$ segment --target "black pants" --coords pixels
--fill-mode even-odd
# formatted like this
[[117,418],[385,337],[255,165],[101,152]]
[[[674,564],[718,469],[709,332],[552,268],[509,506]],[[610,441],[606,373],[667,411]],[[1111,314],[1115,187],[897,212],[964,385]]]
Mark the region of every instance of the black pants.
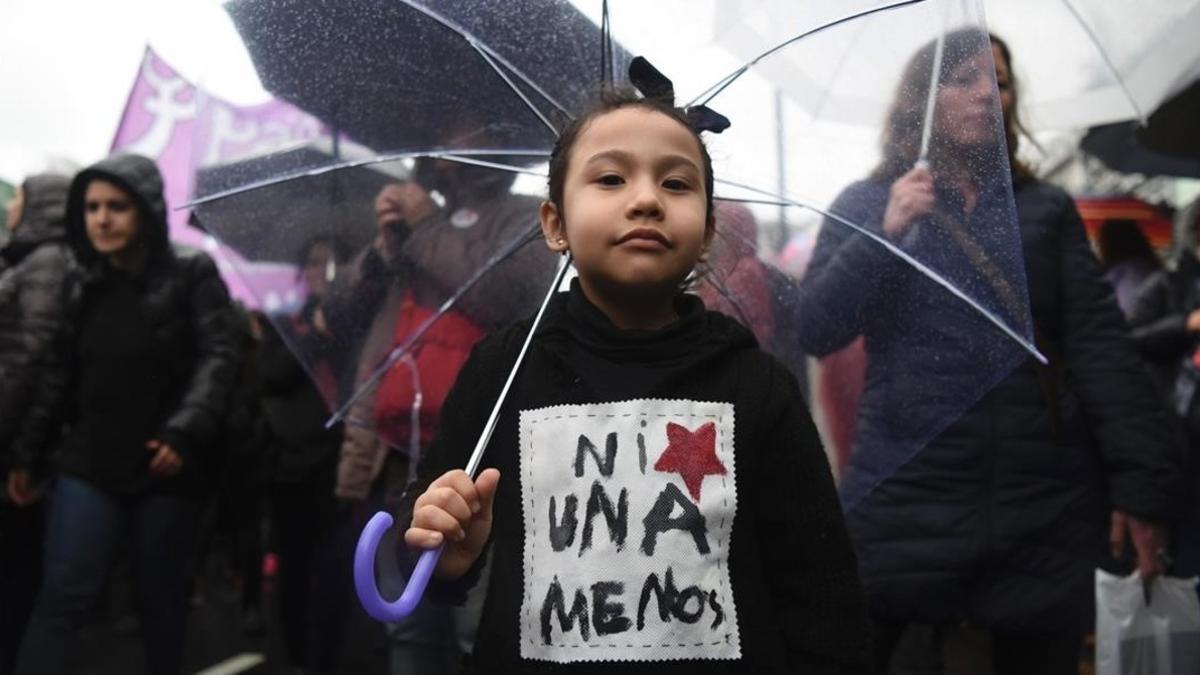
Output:
[[45,521],[44,502],[21,508],[0,498],[0,675],[8,675],[13,672],[17,651],[35,603],[42,576],[42,555]]
[[[982,657],[990,662],[994,675],[1078,675],[1082,636],[1074,633],[1019,633],[1000,631],[987,631],[987,644],[981,645]],[[875,670],[878,675],[886,675],[890,672],[893,657],[906,629],[907,624],[876,620],[874,621],[876,654]],[[945,630],[934,627],[932,633],[936,638],[927,642],[928,648],[936,652],[926,662],[943,666],[941,637]]]
[[337,514],[332,479],[323,475],[302,483],[275,483],[271,492],[273,538],[279,562],[278,591],[279,614],[289,666],[331,673],[337,666],[341,640],[341,620],[345,614],[344,605],[349,599],[341,590],[344,585],[335,577],[339,574],[349,576],[349,566],[344,570],[335,569],[337,559],[333,538]]

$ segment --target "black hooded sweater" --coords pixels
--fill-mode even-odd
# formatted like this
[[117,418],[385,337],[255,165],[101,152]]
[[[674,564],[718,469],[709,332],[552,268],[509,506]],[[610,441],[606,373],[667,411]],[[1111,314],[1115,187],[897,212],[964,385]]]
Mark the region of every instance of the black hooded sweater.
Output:
[[[154,161],[135,155],[115,155],[80,172],[72,182],[67,201],[67,238],[83,270],[74,279],[69,292],[67,327],[46,374],[47,395],[40,404],[47,418],[66,425],[57,460],[59,469],[113,493],[178,492],[196,484],[198,459],[219,432],[237,372],[237,346],[228,294],[212,259],[200,252],[173,249],[169,244],[162,178]],[[139,214],[138,242],[146,248],[145,263],[135,270],[118,270],[94,250],[86,234],[83,205],[86,188],[94,180],[110,181],[135,198]],[[169,479],[152,475],[148,470],[151,453],[145,446],[150,439],[167,443],[183,457],[183,473]],[[31,466],[37,458],[29,452],[16,455],[14,465]]]
[[[757,347],[751,333],[725,315],[706,311],[698,297],[681,295],[675,306],[680,319],[659,331],[622,331],[586,300],[577,285],[553,299],[508,398],[481,465],[501,471],[491,537],[490,581],[473,657],[477,672],[730,673],[757,672],[868,673],[870,637],[855,562],[822,445],[791,373]],[[411,504],[439,474],[464,466],[531,324],[527,320],[478,343],[445,403],[440,430],[423,463],[419,481],[406,495],[401,522],[410,522]],[[480,560],[463,579],[431,590],[452,595],[472,585],[483,564]]]

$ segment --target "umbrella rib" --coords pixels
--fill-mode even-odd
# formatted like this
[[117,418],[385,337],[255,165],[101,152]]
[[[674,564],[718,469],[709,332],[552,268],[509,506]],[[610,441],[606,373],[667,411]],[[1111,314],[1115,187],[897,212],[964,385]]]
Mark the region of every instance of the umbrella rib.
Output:
[[1100,54],[1104,63],[1110,71],[1133,109],[1138,120],[1145,126],[1147,122],[1147,117],[1128,88],[1124,79],[1100,41],[1087,22],[1083,18],[1070,0],[1061,0],[1062,3],[1073,16]]
[[460,157],[453,154],[440,155],[438,159],[443,159],[448,161],[487,168],[491,168],[512,173],[537,176],[543,178],[547,176],[546,172],[500,163],[466,157]]
[[553,134],[557,135],[558,131],[545,115],[540,111],[524,93],[499,66],[495,60],[490,56],[474,38],[467,37],[468,43],[484,60],[509,87]]
[[[466,149],[450,152],[422,151],[398,153],[377,156],[367,159],[346,161],[327,166],[310,169],[279,177],[257,181],[241,186],[224,190],[186,202],[172,210],[183,210],[206,204],[229,197],[235,196],[256,190],[346,169],[357,168],[418,157],[443,158],[453,161],[463,161],[463,156],[477,155],[484,156],[523,156],[549,158],[550,150],[526,149],[502,149]],[[521,173],[528,171],[504,164],[493,164],[495,168]]]
[[435,313],[423,322],[401,343],[393,348],[382,362],[358,388],[348,401],[341,406],[325,424],[326,428],[330,428],[346,417],[351,409],[364,394],[371,390],[393,365],[406,355],[416,343],[431,329],[434,324],[453,308],[464,295],[469,291],[490,271],[541,233],[540,223],[535,223],[533,227],[513,239],[476,271],[446,300],[439,307]]
[[1001,319],[935,271],[886,239],[843,217],[810,204],[798,201],[782,195],[775,195],[763,190],[747,185],[719,179],[718,182],[782,200],[792,206],[810,210],[820,215],[833,220],[871,239],[961,300],[997,327],[1043,364],[1047,364],[1048,360],[1029,340],[1012,329]]
[[714,195],[713,200],[736,203],[755,204],[771,206],[793,206],[790,202],[775,200],[763,199],[745,198],[725,197],[718,195]]
[[795,42],[841,24],[882,11],[886,11],[924,2],[929,0],[901,0],[852,13],[820,25],[790,38],[779,44],[771,47],[721,79],[695,97],[687,106],[706,105],[752,67],[761,61]]
[[505,58],[480,41],[472,34],[464,28],[456,23],[426,7],[417,4],[411,0],[400,0],[405,4],[456,33],[477,48],[485,51],[513,73],[548,102],[565,115],[572,117],[567,109],[551,96],[541,87]]

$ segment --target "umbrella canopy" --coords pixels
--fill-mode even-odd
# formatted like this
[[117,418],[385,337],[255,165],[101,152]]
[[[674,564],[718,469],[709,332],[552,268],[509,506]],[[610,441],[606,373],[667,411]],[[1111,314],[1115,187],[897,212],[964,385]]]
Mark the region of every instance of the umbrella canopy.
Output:
[[[555,136],[544,121],[552,116],[559,121],[585,99],[600,76],[601,36],[595,25],[568,3],[516,0],[502,6],[446,0],[423,2],[351,0],[332,3],[299,3],[282,0],[236,0],[225,5],[266,88],[276,96],[294,103],[381,154],[447,148],[549,149]],[[623,72],[629,57],[619,50],[612,55],[612,64]],[[477,44],[461,39],[458,31],[487,37]],[[532,99],[535,108],[526,105],[522,97]]]
[[[274,187],[269,201],[252,192],[242,192],[213,203],[204,213],[208,218],[221,223],[219,234],[222,242],[237,251],[250,261],[294,263],[307,242],[322,237],[341,240],[346,247],[358,251],[375,237],[374,197],[386,184],[409,179],[407,169],[398,163],[387,166],[353,167],[331,172],[316,172],[303,181],[292,181]],[[300,168],[329,163],[335,159],[330,141],[320,141],[293,149],[202,168],[196,172],[196,192],[203,194],[212,194],[239,187],[262,176],[288,174]],[[339,157],[351,161],[363,152],[350,150],[344,143],[338,150]]]
[[[1194,0],[1166,0],[1146,4],[1082,0],[991,0],[986,3],[987,28],[1009,43],[1022,89],[1022,111],[1026,125],[1034,131],[1078,129],[1128,119],[1145,119],[1158,105],[1187,85],[1200,67],[1200,4]],[[897,56],[893,36],[898,20],[882,16],[857,24],[822,54],[794,55],[761,68],[784,92],[814,113],[859,123],[874,123],[869,116],[879,98],[891,94],[876,87],[871,70],[888,66],[887,55]],[[833,11],[813,3],[766,0],[757,3],[726,6],[720,41],[748,61],[760,53],[761,45],[786,41],[792,22],[810,20],[812,16]],[[911,13],[934,25],[955,25],[955,3],[928,2]]]
[[[557,130],[608,77],[624,82],[629,53],[640,52],[672,81],[677,105],[705,99],[734,125],[709,141],[720,200],[739,208],[719,208],[714,269],[700,290],[711,304],[751,324],[763,343],[804,379],[810,357],[825,357],[866,331],[860,320],[876,302],[936,358],[882,351],[872,354],[869,373],[911,387],[906,399],[871,405],[869,424],[857,409],[849,411],[850,426],[886,431],[886,454],[845,498],[851,504],[950,422],[1033,348],[1003,128],[980,6],[974,2],[855,2],[803,16],[782,9],[775,22],[786,40],[760,42],[754,68],[712,36],[732,25],[733,3],[613,3],[607,16],[604,3],[504,2],[287,3],[276,0],[242,0],[229,6],[266,87],[369,146],[379,162],[413,163],[414,181],[397,195],[378,195],[376,245],[359,256],[398,278],[419,280],[393,302],[351,278],[325,317],[341,332],[340,412],[412,453],[433,434],[439,398],[429,392],[449,385],[471,342],[488,330],[533,312],[555,263],[534,238],[544,162]],[[276,207],[338,209],[366,195],[323,189],[311,169],[362,165],[317,156],[286,167],[264,162],[236,177],[240,184],[198,190],[196,212],[217,237],[235,236],[240,219],[220,205],[239,194],[255,199],[265,214]],[[896,239],[879,229],[888,186],[921,157],[937,179],[940,203],[933,220]],[[827,83],[849,78],[878,92],[869,105],[833,87],[823,103],[828,112],[858,106],[859,125],[808,110],[765,78],[779,68]],[[772,265],[775,232],[816,232],[814,263],[801,279]],[[842,438],[846,414],[824,414],[825,399],[811,398],[829,442]],[[878,48],[866,61],[844,46],[859,44],[865,31]],[[966,208],[950,178],[972,182],[974,208]],[[388,218],[388,202],[405,203],[417,222]],[[452,347],[437,360],[423,346],[431,341]],[[824,65],[825,71],[789,70],[796,62]],[[296,347],[312,368],[320,354]],[[929,21],[933,4],[947,20]],[[435,373],[421,355],[446,367]]]

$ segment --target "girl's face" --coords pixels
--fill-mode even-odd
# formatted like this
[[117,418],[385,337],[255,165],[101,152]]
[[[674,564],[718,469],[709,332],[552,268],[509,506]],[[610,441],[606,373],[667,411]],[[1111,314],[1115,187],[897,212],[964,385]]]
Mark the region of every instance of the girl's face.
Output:
[[140,230],[137,206],[132,197],[117,185],[101,179],[95,179],[88,184],[84,199],[84,215],[87,236],[95,250],[102,255],[118,254],[127,249],[136,239]]
[[981,51],[952,69],[939,88],[937,99],[938,127],[956,147],[980,146],[995,138],[996,123],[992,107],[993,88],[991,54],[985,51]]
[[662,293],[670,299],[707,249],[711,235],[706,225],[706,198],[700,145],[689,129],[664,114],[632,105],[596,117],[581,133],[571,151],[563,189],[563,214],[548,202],[542,206],[542,228],[552,250],[571,250],[583,290],[592,298]]

